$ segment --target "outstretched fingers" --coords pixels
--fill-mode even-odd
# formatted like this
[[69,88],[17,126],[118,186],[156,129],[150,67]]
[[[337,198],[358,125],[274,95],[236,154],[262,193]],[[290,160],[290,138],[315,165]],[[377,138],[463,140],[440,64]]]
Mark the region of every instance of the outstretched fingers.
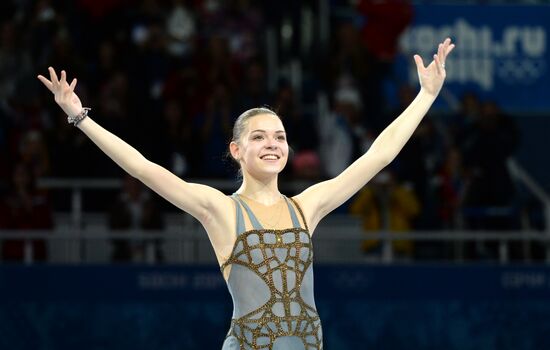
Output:
[[444,74],[444,68],[445,68],[443,63],[439,56],[440,55],[435,54],[434,57],[435,64],[437,73],[441,75]]
[[50,80],[54,88],[57,88],[58,84],[59,86],[59,81],[57,75],[55,71],[52,67],[50,67],[48,68],[50,75]]
[[62,90],[64,95],[68,98],[73,94],[74,88],[76,85],[76,79],[73,79],[70,85],[65,82]]
[[440,74],[444,74],[445,70],[445,62],[448,54],[454,49],[455,45],[451,43],[451,39],[450,38],[446,38],[443,42],[438,45],[437,53],[434,56],[434,61],[436,68],[437,72]]
[[455,48],[455,44],[451,43],[448,45],[447,45],[445,53],[445,56],[449,55],[450,52]]
[[414,57],[415,62],[418,70],[422,70],[426,68],[425,67],[422,59],[419,55],[415,54]]
[[73,91],[74,93],[75,86],[76,88],[77,80],[78,79],[74,78],[73,79],[69,87],[70,89],[71,94]]
[[455,45],[452,43],[450,38],[446,38],[441,48],[440,60],[444,66],[446,58],[450,52],[454,49]]
[[66,77],[66,73],[63,69],[61,72],[61,76],[60,83],[63,87],[64,86],[67,84]]
[[53,93],[54,93],[53,88],[52,82],[48,80],[48,79],[41,75],[38,75],[37,78]]
[[66,71],[62,70],[59,79],[55,71],[51,66],[48,69],[50,76],[50,80],[42,75],[38,75],[37,77],[52,93],[56,94],[56,92],[63,94],[69,94],[69,95],[73,93],[77,83],[77,79],[75,77],[68,85],[67,79],[67,75]]

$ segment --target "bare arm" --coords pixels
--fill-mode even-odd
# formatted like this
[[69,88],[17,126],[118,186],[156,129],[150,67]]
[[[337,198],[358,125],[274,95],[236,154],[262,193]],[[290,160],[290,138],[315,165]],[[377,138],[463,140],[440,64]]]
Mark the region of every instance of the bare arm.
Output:
[[186,182],[163,167],[150,161],[134,148],[118,137],[105,129],[90,118],[85,118],[78,126],[99,148],[128,173],[142,182],[147,186],[164,198],[179,208],[189,213],[202,222],[208,221],[209,214],[214,210],[213,206],[217,203],[223,202],[226,197],[222,192],[208,186]]
[[428,67],[424,67],[422,60],[418,55],[414,56],[417,67],[421,86],[421,90],[414,100],[376,139],[368,151],[353,163],[337,177],[317,184],[307,189],[296,197],[303,207],[312,230],[323,217],[342,204],[358,191],[373,177],[393,160],[405,145],[433,103],[439,92],[445,78],[444,64],[446,57],[454,47],[449,38],[438,47],[438,52]]
[[[78,126],[99,148],[128,173],[141,181],[157,193],[179,208],[189,213],[203,223],[208,222],[213,214],[224,211],[219,206],[227,207],[228,198],[221,192],[208,186],[189,183],[184,181],[164,168],[147,160],[142,154],[118,137],[105,129],[88,117],[81,121]],[[51,81],[40,75],[39,79],[55,96],[55,100],[68,116],[77,115],[83,108],[78,96],[73,92],[76,85],[76,78],[69,85],[66,80],[66,73],[62,70],[60,80],[51,66],[49,69]]]

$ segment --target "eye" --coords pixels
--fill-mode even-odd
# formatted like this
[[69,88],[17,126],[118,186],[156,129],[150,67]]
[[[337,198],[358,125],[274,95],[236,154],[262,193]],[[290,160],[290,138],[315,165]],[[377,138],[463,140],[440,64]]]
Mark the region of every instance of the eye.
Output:
[[255,140],[259,140],[263,139],[263,136],[261,135],[256,135],[252,136],[252,139]]
[[278,140],[282,141],[286,140],[286,137],[284,135],[280,135],[279,137],[278,135]]

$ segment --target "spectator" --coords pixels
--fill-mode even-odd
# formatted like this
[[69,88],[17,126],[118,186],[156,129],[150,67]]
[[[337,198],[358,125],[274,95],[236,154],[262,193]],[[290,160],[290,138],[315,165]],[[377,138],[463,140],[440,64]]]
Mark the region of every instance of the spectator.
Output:
[[359,156],[367,150],[372,142],[372,138],[363,126],[359,117],[362,105],[358,90],[351,86],[343,86],[335,93],[335,104],[334,109],[328,116],[320,116],[319,122],[320,146],[320,156],[326,176],[331,177],[337,176]]
[[245,69],[244,81],[242,83],[240,92],[237,96],[237,109],[246,109],[252,106],[257,106],[266,105],[264,104],[271,99],[267,90],[267,79],[265,75],[265,69],[262,63],[257,60],[252,60]]
[[[394,174],[389,171],[384,171],[375,177],[370,185],[365,186],[355,198],[350,206],[350,212],[355,215],[361,218],[363,222],[363,230],[368,231],[408,232],[413,228],[412,224],[414,219],[419,213],[421,208],[419,200],[411,189],[397,181]],[[414,245],[410,240],[395,240],[392,244],[394,252],[398,257],[405,258],[412,258]],[[366,254],[370,254],[380,252],[380,240],[367,239],[363,242],[362,247]]]
[[195,64],[201,78],[199,82],[202,83],[202,93],[209,94],[213,86],[220,83],[227,85],[230,91],[237,91],[236,87],[238,86],[241,72],[241,68],[237,61],[232,58],[229,48],[229,44],[227,38],[221,35],[215,35],[206,39],[205,50],[198,53],[197,61]]
[[108,85],[110,78],[123,70],[123,64],[121,61],[121,54],[120,50],[112,40],[106,39],[100,42],[99,45],[97,55],[97,63],[92,66],[92,76],[89,83],[91,89],[95,91],[104,88],[105,85]]
[[[149,191],[145,189],[141,182],[129,175],[124,175],[122,190],[114,204],[111,207],[109,214],[109,228],[116,231],[123,230],[131,230],[137,232],[152,230],[162,230],[163,224],[161,214],[151,196]],[[140,241],[132,241],[121,239],[113,239],[112,244],[113,248],[111,258],[113,262],[126,262],[130,261],[139,262],[160,262],[164,259],[161,246],[162,242],[158,239],[153,238]]]
[[167,49],[170,54],[180,59],[190,54],[193,50],[194,42],[194,38],[196,30],[196,26],[193,12],[185,5],[185,1],[181,0],[172,0],[172,5],[166,18],[165,24],[168,37]]
[[21,47],[21,33],[18,33],[18,29],[12,21],[0,22],[0,101],[4,101],[13,96],[22,76],[28,78],[31,70],[32,65],[29,52]]
[[25,13],[29,9],[23,5],[18,13],[25,14],[23,18],[28,17],[28,24],[24,30],[29,37],[29,50],[34,64],[41,67],[45,66],[51,62],[53,50],[52,43],[56,40],[56,36],[59,30],[58,21],[59,23],[59,14],[49,0],[34,1],[31,13]]
[[[513,120],[502,112],[494,102],[485,102],[482,106],[481,115],[465,132],[461,144],[461,148],[464,155],[464,164],[468,179],[468,187],[465,194],[465,206],[472,207],[509,207],[514,205],[515,194],[514,185],[506,161],[513,155],[519,143],[519,135],[518,130]],[[508,229],[511,223],[507,220],[486,217],[478,219],[469,220],[469,228],[490,229]]]
[[[11,181],[11,190],[2,200],[0,206],[0,229],[19,230],[22,232],[36,230],[45,230],[52,229],[53,225],[52,212],[50,201],[47,192],[36,189],[36,181],[35,172],[27,164],[20,162],[14,168]],[[21,240],[10,239],[3,242],[2,249],[2,259],[5,261],[24,261],[26,257],[25,246],[25,242]],[[35,239],[31,241],[32,251],[30,258],[34,261],[45,261],[47,257],[47,250],[44,240]]]
[[319,137],[316,129],[311,127],[315,122],[314,118],[303,111],[300,105],[299,100],[291,86],[288,82],[282,82],[277,92],[274,104],[275,108],[285,124],[285,129],[289,137],[289,141],[294,152],[299,152],[305,150],[313,151],[317,149],[319,142]]
[[229,1],[210,1],[203,3],[202,15],[204,34],[207,36],[218,36],[222,35],[227,39],[229,51],[233,60],[241,64],[246,64],[256,57],[259,53],[258,36],[262,23],[262,14],[255,6],[261,6],[249,0],[231,0]]
[[19,154],[21,159],[21,162],[25,164],[26,168],[32,172],[32,177],[36,179],[50,175],[50,161],[47,146],[41,132],[36,130],[30,130],[24,134],[20,144]]
[[440,229],[454,229],[461,228],[457,217],[462,205],[465,187],[463,163],[462,156],[458,148],[452,148],[447,151],[446,157],[436,176],[435,180],[437,184],[438,204],[437,212],[439,217],[440,225]]
[[451,140],[451,142],[454,146],[459,147],[460,143],[464,136],[464,134],[471,126],[477,122],[480,117],[481,111],[481,102],[476,94],[467,91],[462,97],[458,112],[450,116],[448,123],[448,130]]
[[[139,123],[131,113],[129,109],[133,103],[130,103],[131,97],[129,94],[130,84],[128,77],[124,71],[117,71],[114,75],[101,86],[99,92],[98,114],[105,125],[115,132],[124,137],[135,142],[139,139]],[[92,176],[99,177],[114,177],[119,175],[118,169],[114,166],[108,160],[101,158],[97,152],[93,152],[90,154],[96,167],[90,170]]]
[[166,167],[179,176],[188,175],[192,170],[189,168],[196,165],[189,162],[193,156],[192,152],[193,146],[192,137],[190,130],[191,118],[187,117],[183,115],[181,101],[174,99],[166,100],[163,110],[162,119],[157,127],[159,143],[156,144],[156,148],[159,155],[159,159],[165,158],[161,163]]
[[292,160],[292,165],[293,175],[295,179],[308,180],[312,181],[321,179],[321,166],[319,157],[316,152],[309,150],[305,151],[301,151],[296,153]]
[[[431,179],[434,198],[433,205],[434,221],[432,228],[440,230],[461,230],[463,226],[459,215],[462,208],[465,188],[465,182],[462,156],[458,148],[452,147],[447,152],[444,160],[442,164]],[[451,242],[436,240],[431,241],[423,240],[416,245],[416,255],[417,259],[443,260],[448,260],[452,258],[455,253],[462,250],[463,243],[459,241]]]
[[330,93],[334,93],[340,87],[341,81],[345,80],[351,83],[347,85],[356,85],[362,100],[363,90],[362,85],[368,78],[368,71],[369,67],[366,58],[366,50],[361,40],[359,30],[351,23],[345,22],[338,25],[336,36],[328,58],[328,62],[324,62],[319,65],[319,75],[324,78],[325,87]]
[[232,132],[233,112],[233,103],[230,92],[228,87],[221,82],[214,86],[214,90],[208,101],[204,117],[194,118],[198,124],[200,146],[202,147],[201,176],[206,177],[230,177],[232,173],[230,168],[220,161],[225,153],[228,141],[231,137]]
[[362,95],[366,106],[373,119],[382,118],[385,104],[383,82],[392,75],[393,63],[397,52],[399,39],[413,18],[413,6],[409,0],[360,0],[357,6],[358,11],[364,16],[364,24],[361,31],[362,40],[366,50],[366,59],[362,64],[366,66],[366,79],[362,80]]
[[0,193],[4,194],[4,190],[8,188],[8,183],[11,183],[12,171],[12,165],[18,157],[19,146],[16,140],[16,136],[18,136],[17,123],[17,115],[9,103],[3,102],[5,103],[0,103],[0,180],[2,183],[2,190]]
[[[465,130],[461,143],[461,149],[464,155],[464,164],[467,180],[467,186],[465,191],[463,215],[466,227],[470,229],[489,230],[510,230],[519,227],[519,221],[515,206],[516,204],[515,187],[508,169],[507,162],[517,148],[519,141],[519,135],[518,130],[512,118],[504,114],[495,103],[489,101],[482,104],[481,113],[472,125]],[[486,258],[493,259],[498,256],[497,243],[483,244],[479,243],[471,246],[468,252],[473,258]],[[499,208],[502,213],[495,215],[486,209]]]

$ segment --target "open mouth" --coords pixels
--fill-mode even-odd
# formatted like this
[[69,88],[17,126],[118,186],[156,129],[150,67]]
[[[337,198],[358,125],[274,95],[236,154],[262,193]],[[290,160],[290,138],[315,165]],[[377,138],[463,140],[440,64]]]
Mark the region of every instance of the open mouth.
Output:
[[273,154],[267,154],[260,157],[263,160],[269,160],[274,161],[280,159],[280,156]]

